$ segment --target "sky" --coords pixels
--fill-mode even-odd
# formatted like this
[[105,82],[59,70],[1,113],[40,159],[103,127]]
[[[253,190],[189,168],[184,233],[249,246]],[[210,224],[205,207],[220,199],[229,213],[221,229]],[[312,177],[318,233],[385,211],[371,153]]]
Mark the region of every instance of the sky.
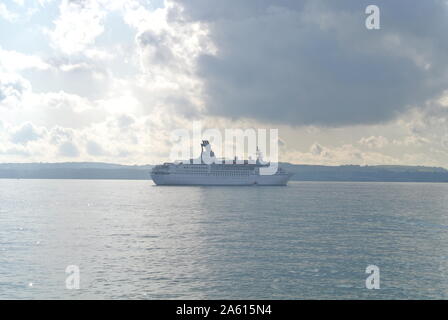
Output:
[[[419,165],[448,167],[448,1],[278,0],[153,0],[8,0],[0,2],[0,162],[54,162],[95,161],[128,164],[153,164],[167,160],[173,147],[172,133],[179,129],[192,130],[193,123],[201,123],[204,128],[279,129],[280,160],[298,164]],[[372,3],[380,9],[380,29],[367,29],[365,8]]]

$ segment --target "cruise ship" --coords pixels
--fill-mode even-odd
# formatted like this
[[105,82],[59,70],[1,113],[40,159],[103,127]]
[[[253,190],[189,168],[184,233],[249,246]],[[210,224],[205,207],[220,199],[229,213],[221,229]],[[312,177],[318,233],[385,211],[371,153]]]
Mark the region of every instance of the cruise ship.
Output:
[[203,140],[201,144],[201,156],[195,161],[192,159],[183,162],[167,163],[155,166],[151,172],[151,178],[156,185],[220,185],[218,186],[226,185],[230,186],[243,185],[253,185],[286,186],[292,174],[286,172],[282,169],[278,168],[275,173],[269,174],[262,173],[271,165],[263,162],[261,155],[257,147],[257,159],[254,161],[247,160],[239,161],[236,158],[230,161],[216,161],[215,155],[208,140]]

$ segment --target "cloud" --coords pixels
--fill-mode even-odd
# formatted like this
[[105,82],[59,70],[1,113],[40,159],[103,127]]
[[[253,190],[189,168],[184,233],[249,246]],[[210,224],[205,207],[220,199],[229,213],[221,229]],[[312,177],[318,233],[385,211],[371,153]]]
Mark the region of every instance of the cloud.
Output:
[[146,50],[145,54],[147,59],[152,63],[158,65],[170,67],[168,66],[173,63],[175,58],[173,52],[172,52],[170,43],[168,39],[168,33],[164,32],[157,34],[150,30],[146,30],[138,35],[137,40],[139,45],[142,49]]
[[8,109],[12,109],[20,105],[22,100],[26,94],[31,93],[31,86],[29,82],[18,74],[8,73],[4,73],[0,71],[0,108],[5,107]]
[[65,157],[77,157],[81,154],[80,153],[77,146],[73,143],[68,141],[63,143],[59,146],[59,155]]
[[13,156],[17,156],[21,158],[30,156],[30,154],[25,148],[21,147],[14,146],[14,147],[5,148],[4,146],[0,146],[0,155]]
[[55,27],[53,31],[48,31],[53,45],[56,48],[67,54],[75,54],[83,51],[90,45],[94,43],[95,39],[104,32],[104,19],[106,12],[98,1],[70,0],[63,0],[59,7],[60,15],[54,22]]
[[66,141],[71,141],[73,140],[75,136],[75,132],[74,130],[70,128],[66,128],[59,126],[54,126],[50,131],[50,138],[49,142],[52,144],[57,145],[62,143]]
[[96,156],[102,156],[107,154],[103,148],[102,149],[101,145],[94,141],[88,141],[86,145],[86,151],[87,151],[89,155]]
[[382,26],[380,30],[370,31],[365,28],[365,7],[370,3],[366,1],[279,1],[275,0],[251,1],[215,1],[212,6],[209,1],[199,0],[176,1],[182,10],[177,9],[172,15],[174,21],[200,22],[208,28],[209,37],[216,48],[216,54],[202,54],[198,56],[196,73],[203,83],[203,94],[209,114],[234,118],[243,117],[293,125],[343,126],[355,124],[369,124],[385,122],[395,118],[410,108],[422,104],[448,87],[447,67],[448,41],[445,34],[448,28],[447,5],[442,1],[427,1],[412,5],[398,1],[377,1],[382,13]]
[[60,91],[61,92],[42,93],[30,95],[27,101],[28,104],[23,107],[27,113],[36,123],[50,127],[60,125],[58,126],[73,128],[79,128],[87,126],[93,123],[102,121],[107,114],[105,109],[90,100],[80,96]]
[[10,11],[4,3],[0,3],[0,18],[2,18],[10,22],[12,22],[16,20],[18,16],[18,15]]
[[127,6],[124,12],[124,20],[138,32],[135,37],[140,66],[141,74],[137,77],[137,81],[132,85],[134,93],[150,111],[155,107],[164,107],[168,112],[179,113],[190,118],[198,117],[204,107],[203,100],[200,94],[201,84],[195,73],[196,61],[200,55],[214,52],[214,47],[208,40],[207,29],[199,22],[185,22],[171,19],[170,15],[177,5],[171,2],[167,2],[165,7],[151,10],[135,3],[131,6]]
[[68,64],[63,64],[60,66],[60,70],[66,72],[81,71],[88,70],[92,68],[93,67],[84,62],[80,62],[82,63]]
[[386,137],[380,136],[371,136],[369,137],[364,137],[359,140],[359,143],[363,145],[365,145],[369,148],[381,148],[387,145],[388,145],[389,141]]
[[402,145],[407,146],[421,146],[430,142],[428,139],[420,136],[412,135],[413,136],[408,136],[402,139],[397,139],[393,140],[393,144],[400,146]]
[[3,70],[5,72],[14,72],[29,69],[43,70],[47,70],[51,68],[51,66],[40,58],[36,56],[24,54],[16,51],[10,50],[5,50],[0,47],[0,70]]
[[26,122],[18,128],[14,130],[11,134],[11,141],[16,144],[27,144],[28,142],[40,139],[43,136],[45,132],[44,130],[36,128],[32,123],[28,122]]
[[[281,157],[284,161],[289,161],[293,163],[297,163],[297,159],[300,159],[300,164],[327,165],[353,164],[356,165],[369,165],[392,164],[403,164],[403,160],[398,158],[377,152],[370,151],[366,152],[363,151],[350,144],[344,144],[340,146],[324,146],[318,143],[313,143],[307,152],[303,152],[296,150],[283,150]],[[405,159],[410,161],[406,164],[414,164],[411,159]]]
[[24,5],[25,1],[26,0],[13,0],[17,5],[22,6]]
[[[25,8],[19,11],[21,24],[3,23],[18,30],[0,41],[0,161],[101,161],[127,163],[155,163],[168,160],[171,149],[170,132],[180,128],[191,129],[192,120],[202,120],[206,128],[279,128],[281,160],[299,163],[332,164],[432,164],[445,165],[448,158],[447,146],[448,102],[447,69],[446,11],[442,2],[421,2],[410,5],[400,1],[377,1],[381,11],[381,30],[367,31],[364,26],[366,1],[278,0],[241,1],[173,0],[150,2],[142,0],[65,0],[58,2],[40,1],[48,10],[39,9],[33,16],[22,19]],[[31,28],[36,41],[29,41]],[[39,36],[47,36],[49,41],[40,41]],[[43,27],[47,33],[39,35]]]
[[311,146],[310,151],[313,155],[321,155],[323,152],[323,148],[319,144],[315,143]]
[[126,130],[127,129],[136,122],[135,118],[134,117],[129,115],[124,114],[117,117],[116,122],[117,127],[121,128]]

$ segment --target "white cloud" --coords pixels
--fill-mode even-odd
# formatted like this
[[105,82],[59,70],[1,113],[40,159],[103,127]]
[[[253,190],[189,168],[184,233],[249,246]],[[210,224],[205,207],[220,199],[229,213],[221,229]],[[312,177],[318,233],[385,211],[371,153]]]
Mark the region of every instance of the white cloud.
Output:
[[31,141],[37,140],[43,137],[46,132],[45,128],[39,128],[35,127],[32,123],[28,122],[27,122],[18,127],[19,128],[14,128],[11,133],[11,142],[15,143],[16,144],[26,144]]
[[17,14],[10,11],[4,3],[0,3],[0,18],[2,18],[10,22],[11,22],[15,21],[18,17],[18,15]]
[[345,144],[341,146],[323,146],[317,143],[314,143],[307,152],[303,152],[295,150],[283,150],[281,157],[283,161],[289,161],[293,163],[323,165],[339,165],[343,164],[362,165],[400,164],[400,159],[377,152],[370,152],[372,151],[365,152],[350,144]]
[[82,62],[81,63],[71,64],[63,64],[59,67],[61,71],[68,72],[80,70],[87,70],[91,68],[88,63]]
[[359,142],[361,145],[365,145],[369,148],[382,148],[387,145],[388,145],[389,141],[386,137],[380,136],[371,136],[369,137],[364,137],[359,140]]
[[106,11],[102,4],[97,1],[75,1],[63,0],[59,6],[60,14],[58,18],[54,21],[55,28],[51,31],[47,31],[50,36],[53,46],[58,49],[67,54],[75,54],[81,52],[94,43],[96,38],[104,32],[104,20]]
[[86,150],[89,155],[94,156],[100,156],[107,155],[107,153],[100,144],[92,140],[88,140],[86,144]]
[[103,49],[94,48],[91,48],[84,50],[84,55],[90,59],[95,60],[100,60],[105,61],[105,60],[109,61],[113,59],[114,58],[114,54]]
[[30,94],[31,90],[31,84],[24,78],[17,74],[9,73],[5,73],[0,71],[0,111],[3,107],[7,110],[15,109],[20,106],[23,100],[26,96]]
[[0,71],[9,72],[13,72],[22,71],[27,69],[48,70],[52,67],[40,58],[36,56],[24,54],[16,51],[10,50],[5,50],[0,47]]
[[393,140],[393,144],[397,145],[412,146],[420,146],[422,145],[430,142],[428,139],[420,136],[414,135],[410,135],[412,136],[407,136],[402,139],[397,139]]
[[56,0],[37,0],[37,2],[38,2],[40,6],[44,7],[48,4],[55,1]]
[[81,154],[80,153],[77,146],[72,142],[68,141],[66,141],[59,146],[58,151],[58,155],[62,156],[63,157],[68,157],[70,158],[77,157]]

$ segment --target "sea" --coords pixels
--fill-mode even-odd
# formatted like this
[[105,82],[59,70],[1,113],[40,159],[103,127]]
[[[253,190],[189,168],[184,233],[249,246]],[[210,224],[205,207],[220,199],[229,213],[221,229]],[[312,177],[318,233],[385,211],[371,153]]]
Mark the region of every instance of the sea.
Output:
[[291,182],[285,187],[250,186],[246,187],[155,186],[152,181],[110,180],[14,180],[0,179],[0,299],[318,299],[448,299],[448,184],[436,183],[320,182]]

